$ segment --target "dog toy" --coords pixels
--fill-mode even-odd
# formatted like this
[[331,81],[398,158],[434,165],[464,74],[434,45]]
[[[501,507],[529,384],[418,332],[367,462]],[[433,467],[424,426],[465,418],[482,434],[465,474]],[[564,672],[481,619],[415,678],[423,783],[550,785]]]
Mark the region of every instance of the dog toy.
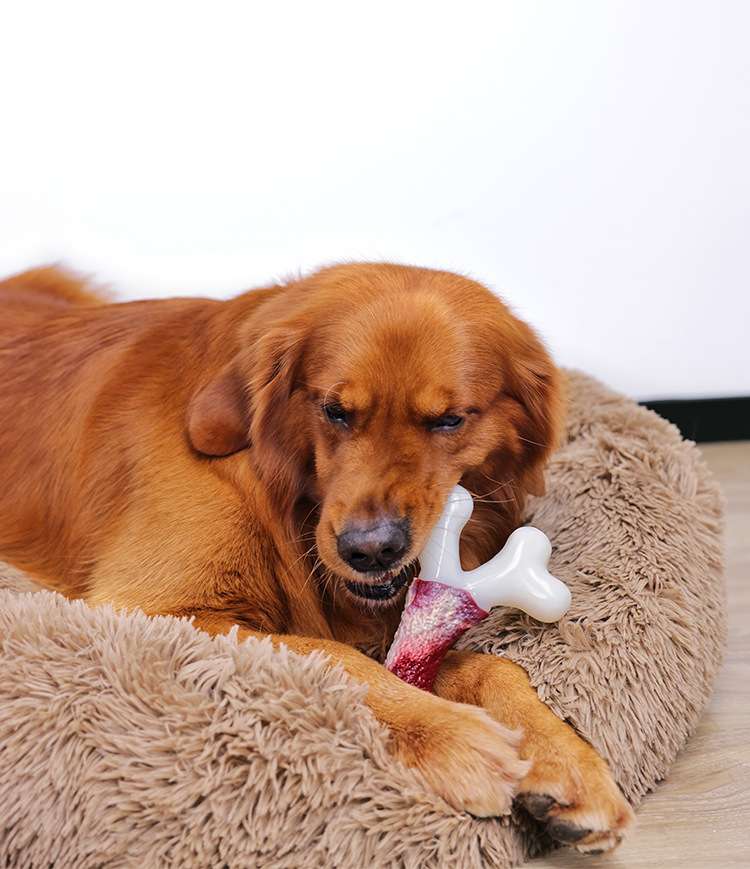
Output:
[[461,566],[459,551],[460,534],[474,511],[471,493],[457,485],[450,494],[445,507],[420,556],[421,572],[410,586],[401,620],[385,662],[386,667],[405,681],[430,691],[442,660],[449,649],[464,632],[485,618],[493,607],[502,605],[520,609],[539,621],[554,622],[562,617],[570,605],[571,596],[567,586],[546,570],[551,552],[551,542],[541,530],[523,526],[512,533],[503,548],[493,559],[471,571],[464,571]]

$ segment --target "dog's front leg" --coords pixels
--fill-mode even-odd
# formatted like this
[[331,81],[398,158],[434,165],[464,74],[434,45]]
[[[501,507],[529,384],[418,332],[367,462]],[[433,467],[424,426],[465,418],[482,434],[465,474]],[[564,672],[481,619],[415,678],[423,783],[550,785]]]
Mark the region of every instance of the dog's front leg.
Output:
[[548,832],[553,838],[587,852],[609,850],[617,845],[634,819],[633,811],[616,785],[607,764],[587,742],[577,735],[571,727],[555,715],[539,698],[523,669],[509,660],[494,656],[463,651],[449,653],[438,675],[434,689],[439,696],[457,702],[474,704],[487,710],[497,721],[521,733],[521,757],[531,762],[531,767],[519,786],[518,801],[535,817],[545,824]]
[[[367,703],[375,715],[390,731],[392,752],[406,764],[419,770],[429,785],[453,807],[481,817],[507,814],[521,778],[529,766],[518,758],[518,740],[509,730],[477,706],[442,698],[409,685],[352,647],[337,641],[282,634],[271,635],[239,627],[239,639],[270,637],[274,644],[283,644],[302,655],[322,651],[354,677],[368,686]],[[218,613],[195,613],[194,626],[213,635],[227,632],[235,625],[231,619]]]

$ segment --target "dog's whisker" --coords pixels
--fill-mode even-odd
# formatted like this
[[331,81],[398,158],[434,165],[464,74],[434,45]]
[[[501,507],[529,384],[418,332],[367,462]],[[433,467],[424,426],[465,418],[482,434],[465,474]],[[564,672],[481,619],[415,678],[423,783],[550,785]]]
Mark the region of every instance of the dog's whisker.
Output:
[[516,501],[515,497],[503,499],[493,499],[486,496],[492,493],[486,493],[481,495],[470,490],[468,490],[472,496],[475,504],[484,504],[496,505],[506,503],[512,503]]
[[305,558],[315,549],[316,546],[313,542],[313,545],[298,557],[290,566],[290,568],[294,567],[297,563]]
[[548,448],[549,444],[544,443],[540,443],[524,437],[519,434],[518,436],[519,440],[521,440],[527,443],[544,448]]
[[509,485],[511,486],[515,484],[517,478],[511,477],[503,481],[499,481],[494,478],[490,476],[484,471],[479,471],[483,476],[490,481],[499,485]]
[[335,580],[334,574],[330,570],[325,570],[322,577],[324,594],[335,594],[336,589],[334,584]]
[[476,528],[493,531],[497,530],[497,524],[479,519],[476,519],[472,518],[467,525],[467,529]]
[[516,503],[517,499],[514,497],[503,499],[494,499],[488,498],[474,497],[474,504],[482,504],[497,505],[509,503]]
[[292,538],[291,543],[297,543],[315,539],[316,533],[313,529],[300,535],[296,537]]
[[480,473],[492,482],[497,484],[496,488],[484,493],[479,494],[472,492],[471,493],[474,497],[487,498],[502,488],[515,489],[513,477],[503,482],[493,479],[483,472]]
[[500,483],[493,489],[487,492],[482,493],[481,497],[488,497],[492,495],[496,492],[500,490],[509,487],[513,488],[507,483]]
[[303,519],[300,523],[300,526],[304,526],[307,521],[315,510],[321,505],[321,501],[316,501]]
[[302,589],[303,593],[305,591],[310,581],[314,575],[317,569],[322,563],[321,558],[317,557],[314,562],[312,568],[308,574],[303,584]]
[[[480,470],[479,472],[488,480],[500,486],[505,485],[505,482],[497,480],[489,475],[485,472]],[[512,477],[511,480],[512,482]]]

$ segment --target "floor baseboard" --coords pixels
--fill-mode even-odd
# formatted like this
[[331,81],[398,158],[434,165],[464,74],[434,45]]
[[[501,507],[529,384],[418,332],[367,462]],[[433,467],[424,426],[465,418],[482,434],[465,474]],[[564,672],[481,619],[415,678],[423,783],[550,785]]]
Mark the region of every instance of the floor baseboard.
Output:
[[651,409],[677,426],[685,438],[698,442],[750,440],[750,396],[725,398],[660,400],[640,402],[642,405]]

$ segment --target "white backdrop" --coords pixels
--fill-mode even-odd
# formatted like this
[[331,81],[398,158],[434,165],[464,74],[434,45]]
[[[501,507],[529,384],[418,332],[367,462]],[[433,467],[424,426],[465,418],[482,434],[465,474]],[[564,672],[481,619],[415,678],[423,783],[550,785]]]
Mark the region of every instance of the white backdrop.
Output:
[[0,272],[58,258],[111,282],[127,299],[178,292],[223,295],[334,259],[383,258],[456,269],[487,282],[541,330],[560,362],[584,368],[639,398],[750,394],[750,256],[748,209],[750,198],[750,3],[745,0],[593,0],[589,2],[354,2],[127,3],[6,3],[0,16]]

